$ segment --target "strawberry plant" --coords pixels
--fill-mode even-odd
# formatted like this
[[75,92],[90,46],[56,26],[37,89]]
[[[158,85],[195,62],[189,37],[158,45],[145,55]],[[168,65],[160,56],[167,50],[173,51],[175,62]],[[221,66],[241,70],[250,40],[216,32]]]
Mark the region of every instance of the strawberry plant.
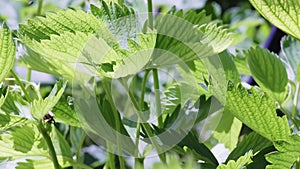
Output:
[[[0,96],[0,168],[52,168],[56,169],[65,168],[84,169],[97,168],[211,168],[223,169],[254,168],[300,168],[300,122],[299,105],[300,71],[299,67],[300,35],[299,18],[300,2],[288,0],[249,0],[234,8],[223,9],[215,3],[208,2],[200,10],[192,9],[181,10],[175,7],[159,6],[160,11],[153,10],[152,0],[147,1],[147,12],[143,12],[133,3],[121,1],[97,1],[93,3],[79,3],[72,8],[63,9],[39,0],[30,2],[24,1],[22,19],[16,29],[12,27],[5,16],[0,15]],[[266,40],[271,29],[270,23],[287,34],[280,40],[280,53],[275,53],[259,46]],[[42,72],[55,78],[55,82],[46,83],[33,80],[33,72]],[[27,79],[16,72],[19,67],[27,68]],[[254,79],[255,84],[246,80],[250,77]],[[220,157],[221,151],[226,153]]]

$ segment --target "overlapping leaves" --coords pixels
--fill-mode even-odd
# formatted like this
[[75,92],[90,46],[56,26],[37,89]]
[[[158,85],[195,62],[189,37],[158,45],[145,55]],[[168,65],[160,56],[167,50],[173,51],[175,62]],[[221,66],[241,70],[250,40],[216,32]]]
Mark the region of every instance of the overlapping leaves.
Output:
[[271,153],[267,155],[266,156],[267,161],[271,162],[272,164],[267,166],[267,169],[276,169],[287,168],[291,168],[296,160],[299,160],[300,156],[300,148],[299,150],[300,142],[300,138],[298,135],[295,135],[288,137],[288,139],[283,140],[279,140],[275,142],[275,146],[278,151],[276,152]]

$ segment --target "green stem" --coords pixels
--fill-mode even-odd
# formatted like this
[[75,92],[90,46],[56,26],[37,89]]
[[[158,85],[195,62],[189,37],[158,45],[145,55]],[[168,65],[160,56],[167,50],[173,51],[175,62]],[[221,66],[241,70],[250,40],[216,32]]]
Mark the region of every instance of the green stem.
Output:
[[112,149],[112,145],[108,140],[107,142],[108,156],[108,160],[109,164],[108,165],[110,169],[116,169],[115,164],[115,155],[112,153],[110,152],[114,151]]
[[21,89],[23,92],[25,97],[28,102],[31,102],[32,100],[25,88],[24,84],[23,84],[17,75],[12,69],[11,72],[12,75],[15,79],[21,88]]
[[[147,80],[150,70],[146,69],[148,70],[145,70],[145,72],[142,82],[141,92],[140,105],[140,109],[143,113],[144,109],[144,100],[146,88],[146,84]],[[138,150],[140,135],[141,124],[140,121],[141,123],[140,117],[137,122],[137,126],[136,137],[135,142],[137,151],[136,154],[137,156],[139,152]],[[141,164],[143,167],[143,159],[139,158],[135,158],[135,167],[136,169],[139,164]]]
[[42,121],[40,121],[37,127],[38,127],[38,128],[46,142],[49,149],[49,154],[51,158],[55,169],[61,169],[60,165],[59,165],[55,150],[51,139],[48,133],[47,134],[47,130],[44,127]]
[[159,82],[158,73],[157,69],[153,69],[152,72],[153,70],[153,76],[154,84],[155,94],[156,110],[156,114],[158,117],[158,127],[161,128],[163,127],[163,122],[161,112],[161,102],[160,95]]
[[[292,119],[293,119],[297,116],[298,112],[297,106],[298,104],[299,92],[300,86],[299,82],[297,82],[296,87],[296,89],[293,101],[293,110]],[[297,128],[299,131],[299,127],[296,121],[294,121],[294,124]]]
[[28,68],[27,77],[27,81],[30,82],[31,78],[31,72],[32,72],[30,68]]
[[125,162],[122,156],[122,147],[120,143],[120,140],[119,135],[121,132],[121,125],[119,120],[119,115],[116,107],[115,106],[112,96],[110,87],[110,83],[109,79],[105,78],[103,78],[103,82],[104,88],[106,92],[109,103],[110,102],[112,109],[114,118],[116,119],[116,135],[118,151],[118,155],[120,166],[121,169],[125,169]]
[[152,0],[148,0],[147,3],[148,1],[148,18],[149,26],[152,30],[153,28],[153,11]]
[[[80,148],[79,146],[75,154],[76,158],[76,162],[79,164],[82,164],[84,160],[81,156],[81,154],[80,156],[82,146],[86,137],[86,133],[84,131],[79,141]],[[77,167],[81,167],[79,166],[74,166]]]
[[293,117],[296,113],[297,115],[297,106],[298,102],[299,92],[300,85],[297,81],[296,88],[296,89],[293,101]]
[[43,0],[38,0],[38,5],[37,14],[38,16],[41,15],[43,3]]
[[[155,141],[154,135],[152,131],[152,129],[150,125],[148,123],[141,123],[141,125],[145,130],[145,131],[154,147],[158,150],[159,150],[159,146],[160,147],[156,140]],[[136,100],[133,94],[129,91],[127,92],[129,92],[129,96],[131,100],[133,103],[133,104],[137,110],[139,110],[139,105]],[[144,122],[146,121],[144,114],[139,111],[136,112],[138,112],[139,119],[140,119]],[[165,163],[166,162],[166,158],[164,152],[163,154],[159,154],[159,157],[161,161]]]

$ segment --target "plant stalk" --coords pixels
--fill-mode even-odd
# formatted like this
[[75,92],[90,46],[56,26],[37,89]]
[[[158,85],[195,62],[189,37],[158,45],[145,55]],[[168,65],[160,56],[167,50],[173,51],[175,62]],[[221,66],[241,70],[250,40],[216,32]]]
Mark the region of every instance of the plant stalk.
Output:
[[37,14],[38,16],[41,15],[42,12],[43,0],[38,0],[38,5]]
[[37,127],[38,127],[38,128],[46,142],[49,149],[49,154],[51,158],[55,169],[61,169],[61,168],[58,161],[55,150],[53,144],[53,143],[48,133],[47,134],[47,130],[44,127],[42,121],[40,121]]
[[[146,69],[145,72],[142,82],[141,92],[140,103],[140,109],[143,113],[144,109],[144,100],[146,88],[146,84],[147,80],[150,70]],[[137,150],[136,155],[138,155],[139,151],[138,149],[140,136],[141,122],[140,118],[139,116],[137,123],[137,127],[135,143]],[[140,163],[143,167],[143,159],[139,158],[135,158],[135,168],[137,168]]]
[[[111,105],[113,113],[114,118],[117,119],[119,118],[119,115],[117,109],[114,104],[111,92],[109,79],[105,78],[103,78],[103,83],[105,91],[106,91],[107,97]],[[116,120],[116,135],[118,151],[118,155],[120,166],[121,169],[125,169],[125,162],[122,156],[122,148],[120,142],[119,134],[121,133],[121,125],[119,121],[120,120]]]
[[152,30],[153,28],[153,9],[152,0],[147,0],[148,6],[148,18],[149,26]]
[[158,120],[158,127],[161,128],[163,127],[163,122],[161,112],[161,106],[160,91],[159,85],[158,70],[156,69],[151,70],[153,71],[153,77],[154,83],[155,95],[156,109],[156,113]]
[[27,77],[27,81],[30,82],[31,78],[31,74],[32,70],[29,68],[28,67]]
[[15,79],[21,88],[22,92],[23,91],[25,98],[28,102],[31,102],[32,100],[25,88],[24,84],[23,84],[16,73],[12,70],[10,71],[12,75]]

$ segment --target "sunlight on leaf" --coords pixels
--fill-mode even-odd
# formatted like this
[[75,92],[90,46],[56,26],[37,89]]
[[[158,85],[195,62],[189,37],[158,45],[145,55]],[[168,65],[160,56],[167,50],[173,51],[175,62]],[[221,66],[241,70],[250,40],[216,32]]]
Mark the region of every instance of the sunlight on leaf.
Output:
[[245,136],[244,137],[243,139],[232,152],[231,152],[226,160],[227,163],[230,160],[236,160],[247,152],[251,150],[253,153],[255,155],[264,149],[268,147],[272,146],[272,142],[263,137],[255,132],[251,132],[251,133]]
[[9,29],[5,24],[3,29],[0,26],[0,84],[4,79],[7,75],[8,75],[14,64],[15,55],[16,51],[15,45],[12,39],[12,35]]
[[[47,98],[43,99],[34,100],[31,105],[31,112],[33,116],[34,117],[38,120],[41,120],[45,114],[47,114],[56,104],[59,100],[63,93],[66,86],[67,82],[64,82],[63,86],[60,87],[62,88],[58,88],[58,85],[56,84],[49,96]],[[51,94],[55,93],[56,95],[51,96]]]
[[276,113],[276,105],[274,101],[264,93],[256,90],[259,90],[255,88],[251,88],[249,92],[240,84],[237,86],[235,86],[231,83],[230,83],[227,94],[226,105],[225,107],[229,109],[235,116],[249,127],[266,138],[272,141],[283,139],[287,138],[291,134],[290,130],[286,116],[278,117]]
[[299,13],[300,7],[300,1],[298,0],[271,0],[273,1],[267,0],[249,0],[254,7],[270,22],[285,32],[295,37],[300,40],[300,17]]
[[252,74],[259,85],[271,96],[280,103],[284,101],[286,97],[287,93],[287,87],[288,79],[286,70],[283,64],[278,57],[278,56],[264,49],[258,47],[256,48],[252,48],[249,50],[245,52],[245,54],[247,58],[248,65]]
[[266,155],[267,162],[268,161],[272,163],[272,164],[267,166],[267,169],[276,169],[287,168],[291,168],[296,160],[299,160],[300,156],[300,148],[299,150],[300,144],[300,136],[296,135],[293,135],[284,140],[279,140],[274,143],[275,147],[278,151],[277,152],[273,152],[269,154]]
[[216,168],[219,169],[238,169],[242,168],[252,162],[251,157],[252,159],[253,154],[251,150],[250,152],[246,153],[244,156],[240,156],[237,160],[237,161],[230,160],[226,165],[224,164],[222,164]]

